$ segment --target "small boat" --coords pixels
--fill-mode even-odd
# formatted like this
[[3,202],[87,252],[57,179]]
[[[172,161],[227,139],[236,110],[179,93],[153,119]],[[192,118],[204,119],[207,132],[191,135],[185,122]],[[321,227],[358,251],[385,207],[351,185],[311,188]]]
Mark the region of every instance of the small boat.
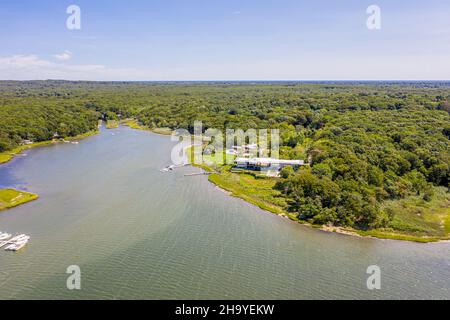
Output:
[[24,234],[19,234],[21,235],[18,235],[10,239],[8,242],[13,242],[20,241],[25,238],[27,237],[29,238],[28,236]]
[[18,251],[24,247],[28,243],[28,239],[26,240],[24,240],[11,244],[4,249],[7,251]]
[[7,246],[5,248],[6,251],[12,251],[14,247],[15,248],[16,247],[16,243],[12,243],[14,244],[10,244]]
[[30,237],[29,236],[25,236],[21,238],[20,238],[13,243],[22,243],[20,242],[27,241],[25,242],[29,241]]
[[0,233],[0,240],[5,240],[11,237],[11,234],[5,233]]
[[28,240],[26,241],[24,241],[16,244],[16,246],[13,251],[18,251],[22,249],[28,242]]
[[0,233],[0,248],[5,247],[4,249],[8,251],[15,251],[19,250],[24,247],[31,237],[25,234],[19,234],[8,240],[11,236],[11,234],[4,233]]

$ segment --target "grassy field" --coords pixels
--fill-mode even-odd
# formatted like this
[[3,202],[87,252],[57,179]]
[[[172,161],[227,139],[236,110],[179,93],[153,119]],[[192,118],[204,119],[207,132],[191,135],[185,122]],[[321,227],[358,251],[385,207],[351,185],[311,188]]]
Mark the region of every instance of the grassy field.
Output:
[[130,127],[130,128],[142,130],[150,131],[157,134],[167,135],[171,135],[172,133],[172,129],[168,128],[150,128],[142,125],[135,119],[126,119],[119,122],[122,124]]
[[168,128],[164,128],[164,127],[162,128],[155,128],[151,129],[151,131],[157,134],[166,135],[171,135],[172,133],[172,129]]
[[386,238],[406,240],[411,240],[423,242],[435,241],[441,239],[450,239],[450,195],[443,186],[440,188],[434,187],[434,195],[431,201],[425,201],[422,196],[411,196],[401,200],[385,201],[384,208],[390,210],[395,213],[394,218],[389,227],[385,229],[372,230],[364,232],[361,234]]
[[224,152],[222,157],[217,157],[217,159],[215,155],[203,155],[203,161],[207,164],[205,165],[218,167],[223,166],[228,164],[232,164],[236,156],[231,154],[227,154]]
[[120,121],[121,124],[129,127],[133,129],[146,130],[150,130],[146,127],[141,125],[136,121],[138,120],[132,119],[125,119]]
[[2,210],[14,207],[27,202],[34,200],[38,198],[38,195],[31,193],[20,191],[13,189],[0,189],[0,210]]

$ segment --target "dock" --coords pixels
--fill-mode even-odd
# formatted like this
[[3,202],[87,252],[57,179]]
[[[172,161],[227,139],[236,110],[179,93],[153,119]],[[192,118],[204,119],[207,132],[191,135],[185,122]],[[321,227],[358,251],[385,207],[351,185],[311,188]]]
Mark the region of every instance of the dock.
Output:
[[208,175],[212,174],[212,172],[208,172],[204,171],[206,172],[191,173],[183,175],[186,176],[195,176],[204,175]]

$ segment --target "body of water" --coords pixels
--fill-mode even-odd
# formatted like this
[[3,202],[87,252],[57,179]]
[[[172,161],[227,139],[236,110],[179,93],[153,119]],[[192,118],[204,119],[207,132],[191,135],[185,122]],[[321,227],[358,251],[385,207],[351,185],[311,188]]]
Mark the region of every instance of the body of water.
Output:
[[[228,195],[209,183],[206,176],[184,177],[185,173],[198,172],[197,168],[187,167],[166,173],[158,171],[170,163],[170,151],[173,145],[168,137],[122,127],[114,130],[103,130],[99,135],[87,138],[78,144],[61,144],[29,150],[11,162],[0,166],[0,187],[13,187],[39,193],[39,200],[0,213],[0,230],[12,233],[25,233],[31,236],[29,244],[19,253],[0,251],[0,299],[224,299],[446,299],[450,298],[450,243],[422,244],[389,240],[363,239],[318,231],[276,216]],[[66,268],[77,264],[81,270],[81,290],[68,290],[66,286]],[[381,268],[381,290],[368,290],[366,270],[372,264]]]

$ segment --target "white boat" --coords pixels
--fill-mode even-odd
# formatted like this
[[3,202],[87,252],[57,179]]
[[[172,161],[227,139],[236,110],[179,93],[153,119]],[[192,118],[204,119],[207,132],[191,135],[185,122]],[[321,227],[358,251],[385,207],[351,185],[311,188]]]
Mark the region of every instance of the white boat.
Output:
[[11,244],[4,249],[7,251],[17,251],[21,249],[27,244],[29,239],[24,238],[26,239],[19,241],[12,244]]
[[4,233],[0,233],[0,248],[5,247],[4,249],[8,251],[17,251],[23,248],[28,242],[30,238],[31,237],[25,234],[19,234],[8,240],[11,236],[11,234]]
[[24,241],[28,241],[30,238],[31,237],[24,235],[26,236],[24,236],[20,238],[15,240],[14,243],[20,243]]
[[0,241],[3,240],[5,240],[11,237],[11,234],[5,233],[0,233]]
[[28,237],[28,236],[24,234],[19,234],[21,235],[18,235],[10,239],[8,242],[14,242],[19,241],[26,237]]
[[7,251],[15,251],[19,250],[25,246],[25,244],[29,241],[25,241],[21,242],[18,242],[11,244],[4,249]]
[[6,251],[12,251],[13,247],[14,249],[16,245],[14,242],[14,244],[10,244],[7,246],[5,248]]

